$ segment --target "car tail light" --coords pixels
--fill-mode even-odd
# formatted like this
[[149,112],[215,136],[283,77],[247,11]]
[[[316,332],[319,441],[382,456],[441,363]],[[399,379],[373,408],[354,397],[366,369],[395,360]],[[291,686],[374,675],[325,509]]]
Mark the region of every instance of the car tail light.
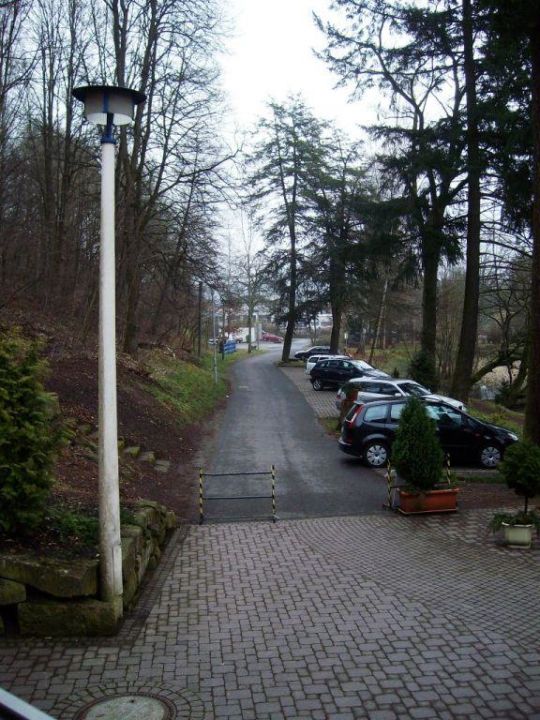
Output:
[[345,418],[345,423],[351,428],[354,424],[356,419],[365,405],[360,403],[356,405],[349,413],[346,419]]

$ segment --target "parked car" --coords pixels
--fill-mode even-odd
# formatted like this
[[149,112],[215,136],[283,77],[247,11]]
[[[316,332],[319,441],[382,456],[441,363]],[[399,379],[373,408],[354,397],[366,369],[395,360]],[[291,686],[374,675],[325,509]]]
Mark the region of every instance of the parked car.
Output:
[[280,336],[273,334],[265,332],[262,332],[261,339],[262,341],[278,343],[283,343],[283,338]]
[[462,401],[437,394],[431,393],[429,389],[412,380],[404,379],[387,379],[360,378],[350,380],[337,391],[335,403],[337,409],[341,411],[343,401],[346,399],[348,391],[353,388],[358,390],[357,401],[365,402],[387,398],[409,396],[413,395],[427,399],[443,401],[460,410],[467,411]]
[[295,353],[294,358],[298,360],[306,360],[313,355],[318,354],[330,354],[330,346],[313,346],[309,348]]
[[306,360],[305,374],[309,375],[313,367],[319,362],[323,360],[330,359],[349,359],[349,356],[343,355],[337,355],[321,354],[319,355],[313,355]]
[[[436,421],[437,431],[443,450],[450,455],[452,462],[478,463],[486,468],[495,468],[503,458],[505,449],[518,440],[518,435],[506,429],[480,420],[443,402],[428,399],[424,401],[428,414]],[[387,464],[401,413],[406,404],[406,398],[400,399],[374,401],[364,404],[356,401],[343,422],[339,445],[342,452],[362,458],[367,465],[373,468],[383,467]]]
[[357,360],[331,358],[319,362],[310,370],[310,379],[315,390],[321,390],[325,387],[339,387],[352,378],[361,377],[390,378],[390,375],[374,368],[366,362]]

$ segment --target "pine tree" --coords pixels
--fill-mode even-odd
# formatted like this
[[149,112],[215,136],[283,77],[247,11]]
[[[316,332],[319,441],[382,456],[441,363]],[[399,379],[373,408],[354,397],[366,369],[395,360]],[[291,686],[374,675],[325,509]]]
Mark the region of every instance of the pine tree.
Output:
[[38,345],[23,340],[18,334],[12,333],[0,336],[0,533],[26,532],[35,528],[42,519],[45,503],[53,483],[52,469],[55,457],[64,439],[64,433],[58,419],[53,396],[45,391],[42,382],[46,364],[39,358]]
[[395,468],[402,479],[413,489],[421,492],[433,489],[441,477],[444,455],[436,434],[434,421],[428,417],[425,407],[420,399],[411,396],[401,415],[396,437],[392,447],[392,458]]

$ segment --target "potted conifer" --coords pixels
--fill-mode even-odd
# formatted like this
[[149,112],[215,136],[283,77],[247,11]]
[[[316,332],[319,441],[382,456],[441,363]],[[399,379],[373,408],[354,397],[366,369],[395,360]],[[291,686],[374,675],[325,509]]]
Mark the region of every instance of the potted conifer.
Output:
[[502,475],[508,487],[514,490],[517,495],[524,497],[524,509],[514,513],[496,513],[492,520],[491,527],[494,531],[503,528],[506,542],[511,547],[531,548],[532,536],[533,528],[540,531],[540,516],[534,511],[529,511],[529,500],[540,494],[540,446],[528,441],[520,441],[508,448],[503,461],[499,467],[499,471]]
[[457,489],[447,486],[441,487],[444,454],[436,434],[436,424],[428,415],[425,407],[419,398],[410,397],[401,415],[396,437],[392,447],[392,458],[394,466],[404,484],[400,489],[400,513],[411,514],[430,512],[453,511],[457,510]]

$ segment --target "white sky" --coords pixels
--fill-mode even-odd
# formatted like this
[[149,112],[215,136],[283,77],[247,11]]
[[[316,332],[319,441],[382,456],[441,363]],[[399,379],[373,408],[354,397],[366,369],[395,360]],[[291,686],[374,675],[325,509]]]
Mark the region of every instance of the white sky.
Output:
[[227,45],[229,53],[222,60],[223,84],[231,111],[232,129],[235,125],[241,130],[248,130],[265,111],[265,104],[270,98],[281,102],[290,94],[301,93],[318,118],[332,119],[354,138],[360,136],[356,126],[371,122],[375,113],[367,101],[348,103],[348,91],[342,88],[333,89],[337,79],[327,68],[325,64],[314,56],[313,48],[322,49],[326,41],[312,20],[312,11],[327,18],[329,0],[226,0],[226,12],[233,22],[233,34]]
[[[223,129],[226,141],[232,146],[242,142],[242,136],[254,128],[258,119],[267,113],[266,105],[269,100],[285,101],[289,95],[300,93],[317,118],[333,121],[353,139],[366,138],[359,126],[372,124],[376,121],[375,93],[361,101],[349,102],[349,89],[335,87],[338,78],[330,72],[325,63],[315,57],[313,49],[322,50],[325,46],[325,38],[313,21],[312,13],[315,12],[324,19],[328,18],[330,0],[223,0],[225,13],[232,27],[226,53],[221,58],[223,88],[229,109],[228,122]],[[241,222],[236,212],[226,211],[223,216],[223,249],[225,253],[228,239],[240,253],[242,246]],[[255,232],[255,248],[262,248],[262,238]]]

